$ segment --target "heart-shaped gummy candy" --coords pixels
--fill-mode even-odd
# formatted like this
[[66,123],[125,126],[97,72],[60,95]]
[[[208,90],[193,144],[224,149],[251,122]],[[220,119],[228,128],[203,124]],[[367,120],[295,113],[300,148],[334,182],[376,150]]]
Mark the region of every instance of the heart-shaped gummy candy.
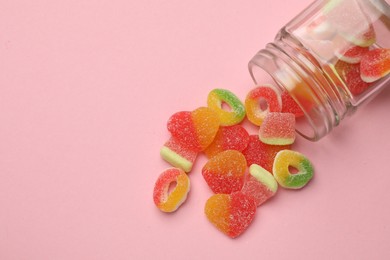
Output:
[[256,204],[254,200],[249,196],[240,192],[236,192],[231,194],[216,194],[210,197],[207,201],[205,207],[205,213],[209,221],[221,231],[230,237],[233,238],[237,237],[245,231],[253,221],[256,211]]
[[214,139],[219,127],[219,122],[218,115],[212,110],[206,107],[201,107],[191,112],[187,111],[178,112],[171,116],[167,124],[167,128],[171,133],[179,142],[185,146],[198,152],[204,150]]

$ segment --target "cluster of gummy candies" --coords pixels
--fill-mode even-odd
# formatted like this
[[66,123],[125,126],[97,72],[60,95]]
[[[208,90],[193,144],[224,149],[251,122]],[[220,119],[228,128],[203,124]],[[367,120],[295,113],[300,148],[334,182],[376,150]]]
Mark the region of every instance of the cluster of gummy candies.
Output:
[[[162,172],[155,183],[153,197],[155,205],[163,212],[173,212],[186,200],[190,187],[190,180],[187,174],[190,172],[198,154],[202,151],[209,159],[202,169],[202,174],[209,187],[215,194],[208,199],[205,205],[205,214],[209,221],[225,234],[233,238],[238,236],[247,229],[254,218],[257,208],[276,193],[279,185],[284,188],[297,189],[304,187],[313,177],[313,167],[310,161],[301,153],[291,150],[291,146],[295,140],[295,118],[303,116],[303,112],[286,91],[281,94],[270,84],[253,88],[248,94],[244,104],[230,90],[220,89],[214,89],[208,94],[207,107],[201,107],[191,111],[183,111],[173,114],[168,121],[167,127],[171,135],[170,139],[165,143],[160,152],[162,158],[174,166]],[[251,136],[241,124],[246,115],[250,122],[259,127],[259,133]],[[226,103],[230,109],[223,109]]]

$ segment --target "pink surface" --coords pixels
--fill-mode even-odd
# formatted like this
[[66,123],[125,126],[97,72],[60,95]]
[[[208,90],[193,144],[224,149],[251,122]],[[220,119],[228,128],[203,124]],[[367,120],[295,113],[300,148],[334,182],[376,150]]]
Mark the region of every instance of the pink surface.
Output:
[[272,40],[277,30],[308,4],[310,0],[238,1],[136,1],[114,0],[88,1],[15,0],[2,2],[0,12],[0,260],[23,259],[235,259],[384,259],[389,259],[390,224],[389,115],[390,87],[322,141],[313,144],[298,137],[296,149],[308,155],[316,167],[315,177],[305,189],[298,191],[282,190],[268,203],[262,206],[250,228],[238,239],[232,240],[216,230],[207,220],[203,212],[205,202],[211,193],[200,173],[205,157],[200,157],[191,175],[192,188],[187,202],[174,214],[161,213],[153,204],[152,196],[154,181],[168,165],[159,157],[159,149],[169,137],[166,122],[170,115],[181,110],[191,110],[206,103],[207,93],[213,88],[229,88],[242,99],[253,86],[246,65],[256,51]]

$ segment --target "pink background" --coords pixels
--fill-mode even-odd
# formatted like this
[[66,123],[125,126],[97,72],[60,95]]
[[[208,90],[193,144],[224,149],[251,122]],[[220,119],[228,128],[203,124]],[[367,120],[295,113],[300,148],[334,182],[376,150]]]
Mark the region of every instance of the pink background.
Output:
[[206,158],[200,157],[190,177],[192,185],[188,201],[174,214],[163,214],[153,205],[152,194],[155,179],[168,165],[159,157],[159,149],[169,136],[165,123],[172,113],[205,105],[208,92],[215,87],[230,89],[242,99],[253,86],[246,64],[256,51],[272,40],[278,29],[312,1],[308,0],[237,1],[175,0],[168,1],[84,0],[55,1],[51,0],[2,0],[0,11],[0,260],[91,259],[268,259],[389,259],[390,224],[389,115],[390,87],[331,134],[316,144],[298,138],[295,148],[308,156],[316,167],[315,177],[307,187],[299,191],[280,190],[276,197],[260,208],[250,228],[238,239],[231,239],[216,230],[203,215],[204,204],[211,193],[200,173]]

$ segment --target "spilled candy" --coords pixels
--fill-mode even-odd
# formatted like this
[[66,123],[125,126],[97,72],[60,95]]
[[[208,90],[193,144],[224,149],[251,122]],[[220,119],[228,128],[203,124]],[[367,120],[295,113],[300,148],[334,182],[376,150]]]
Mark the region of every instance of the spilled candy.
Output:
[[241,192],[235,192],[231,194],[216,194],[210,197],[206,202],[204,211],[206,216],[211,223],[215,226],[222,232],[232,238],[236,237],[243,233],[249,226],[253,220],[255,216],[256,210],[256,204],[254,200],[249,196]]
[[250,196],[255,200],[257,206],[259,206],[270,198],[275,195],[276,191],[277,191],[278,185],[274,177],[271,173],[260,166],[256,164],[252,164],[249,169],[249,174],[248,178],[245,182],[241,192]]
[[[190,181],[188,177],[184,171],[178,168],[170,168],[163,171],[158,178],[155,184],[154,188],[153,197],[155,205],[163,212],[173,212],[177,210],[180,205],[185,202],[188,193],[190,189]],[[172,191],[169,193],[170,184],[176,184]]]
[[249,142],[247,148],[242,151],[242,152],[246,159],[248,167],[254,164],[258,164],[264,168],[268,171],[272,173],[274,159],[277,153],[281,150],[287,149],[291,149],[291,145],[269,145],[261,142],[258,135],[249,135]]
[[259,137],[261,141],[267,144],[276,145],[285,145],[292,144],[295,140],[295,117],[292,113],[288,113],[270,112],[266,117],[261,126],[260,125]]
[[[314,170],[312,165],[310,161],[302,154],[298,152],[290,150],[282,150],[276,155],[273,168],[273,173],[276,180],[282,187],[292,189],[299,189],[303,187],[312,179]],[[299,171],[296,173],[290,173],[291,166]]]
[[218,131],[215,137],[213,142],[203,151],[209,159],[210,158],[219,153],[226,150],[235,150],[240,151],[244,150],[247,146],[249,141],[249,135],[247,131],[240,125],[236,125],[232,126],[221,126]]
[[171,137],[164,145],[160,150],[160,154],[162,158],[173,166],[183,169],[186,172],[190,172],[192,168],[198,153],[195,151],[185,146],[173,137]]
[[279,95],[275,92],[274,88],[270,85],[263,85],[265,86],[260,86],[253,89],[249,92],[246,98],[245,103],[245,107],[247,116],[249,121],[258,126],[261,125],[266,115],[270,112],[281,112],[281,99]]
[[238,151],[234,150],[228,150],[220,153],[211,158],[205,165],[202,170],[202,174],[206,182],[211,189],[215,193],[224,193],[228,194],[236,191],[240,191],[243,185],[244,181],[244,177],[247,166],[246,160],[242,153]]
[[[222,126],[228,126],[235,125],[239,123],[244,119],[245,115],[245,108],[243,104],[238,97],[229,90],[221,89],[214,89],[209,93],[207,101],[208,107],[213,110],[218,114],[219,119]],[[230,107],[231,111],[223,110],[223,104],[225,103]]]
[[206,107],[201,107],[191,112],[187,111],[176,112],[168,121],[167,126],[173,137],[175,137],[178,142],[190,149],[198,152],[204,150],[213,140],[219,128],[219,124],[218,115],[212,110]]

